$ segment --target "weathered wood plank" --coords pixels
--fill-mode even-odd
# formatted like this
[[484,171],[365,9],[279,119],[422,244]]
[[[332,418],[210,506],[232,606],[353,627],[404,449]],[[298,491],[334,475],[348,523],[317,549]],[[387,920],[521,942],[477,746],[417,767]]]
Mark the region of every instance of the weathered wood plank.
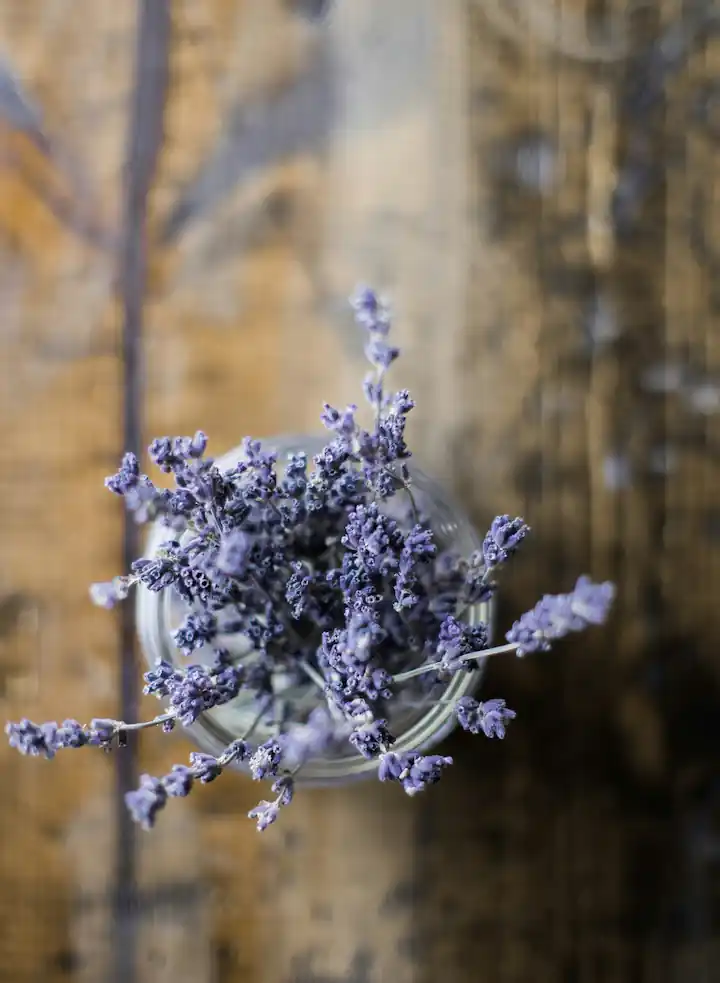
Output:
[[[110,244],[120,160],[116,135],[125,118],[122,105],[87,131],[82,124],[93,100],[111,100],[128,67],[120,49],[110,74],[101,71],[102,56],[91,50],[87,39],[130,30],[133,11],[80,2],[72,18],[55,21],[44,4],[5,4],[0,16],[4,60],[0,72],[0,234],[2,265],[0,356],[0,411],[3,421],[0,460],[3,505],[2,568],[2,718],[63,719],[62,714],[82,719],[114,711],[115,620],[90,606],[88,582],[108,576],[118,563],[122,517],[101,484],[120,451],[121,374],[116,351],[118,329],[110,293],[114,274]],[[77,840],[85,811],[111,799],[113,782],[112,762],[98,754],[80,763],[71,753],[54,763],[23,761],[5,746],[0,753],[4,789],[0,879],[3,885],[0,956],[3,978],[17,981],[104,978],[112,935],[108,913],[114,851],[102,849],[104,833],[112,839],[112,822],[85,827],[81,845]],[[85,931],[87,908],[106,913],[95,934]],[[95,79],[90,93],[81,70],[83,61]]]

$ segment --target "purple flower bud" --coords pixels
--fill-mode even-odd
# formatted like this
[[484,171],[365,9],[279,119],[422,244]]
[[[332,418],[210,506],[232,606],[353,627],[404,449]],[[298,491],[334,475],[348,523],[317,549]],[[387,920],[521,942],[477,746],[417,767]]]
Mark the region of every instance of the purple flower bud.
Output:
[[24,755],[37,756],[44,756],[48,759],[53,759],[56,748],[56,740],[57,724],[50,722],[39,725],[35,724],[27,718],[22,718],[19,723],[6,723],[5,731],[9,739],[9,745]]
[[245,675],[245,671],[242,665],[228,666],[215,674],[214,678],[215,696],[215,705],[219,705],[224,704],[237,697],[243,682]]
[[427,786],[437,783],[441,778],[443,769],[453,764],[453,757],[434,755],[424,756],[413,752],[407,755],[406,767],[400,778],[402,784],[406,794],[413,796],[425,790]]
[[483,624],[471,626],[459,621],[454,616],[447,616],[442,623],[438,637],[437,652],[441,662],[443,671],[453,673],[461,669],[470,670],[475,668],[475,660],[465,658],[475,652],[481,653],[488,645],[488,628]]
[[335,698],[335,702],[349,718],[372,718],[372,710],[369,703],[363,697],[356,697],[349,699],[344,699],[340,698]]
[[149,454],[152,461],[165,473],[178,472],[183,473],[189,460],[202,458],[207,445],[207,436],[201,431],[197,431],[194,437],[162,437],[154,439],[149,446]]
[[176,712],[177,717],[184,726],[190,726],[205,711],[228,702],[237,695],[242,677],[242,668],[227,666],[219,675],[213,675],[207,667],[198,665],[188,666],[184,673],[178,672],[167,683],[167,689],[170,699],[170,705]]
[[440,779],[443,769],[452,764],[453,758],[434,755],[424,756],[416,752],[408,752],[397,754],[391,752],[381,755],[378,776],[381,781],[399,781],[408,795],[415,795],[422,791],[429,785],[434,784]]
[[196,650],[212,642],[218,631],[217,619],[209,613],[189,614],[184,622],[176,631],[171,633],[176,646],[182,650],[184,655],[189,656]]
[[602,625],[606,620],[615,595],[615,586],[609,582],[596,584],[587,576],[583,575],[578,578],[574,589],[569,596],[569,603],[574,615],[578,620],[576,630],[581,630],[590,625]]
[[406,536],[403,548],[403,556],[407,562],[412,558],[417,559],[425,557],[431,557],[436,554],[437,548],[434,542],[432,530],[417,524]]
[[149,454],[152,461],[162,470],[168,473],[173,469],[169,462],[172,458],[172,440],[168,437],[160,437],[154,439],[149,446]]
[[147,522],[156,515],[158,504],[164,497],[164,493],[157,489],[147,476],[141,475],[138,481],[124,493],[126,508],[132,514],[135,521],[140,524]]
[[161,780],[169,797],[186,797],[190,792],[192,788],[194,780],[194,775],[191,769],[183,765],[173,765],[170,773]]
[[117,732],[117,721],[106,718],[95,718],[91,720],[90,727],[88,734],[88,743],[95,746],[108,746],[111,742]]
[[378,777],[380,781],[395,781],[399,780],[406,767],[405,755],[397,754],[393,752],[388,752],[380,755],[378,773]]
[[549,650],[552,642],[574,632],[583,630],[589,626],[603,623],[607,617],[614,597],[615,587],[609,582],[597,584],[584,576],[579,578],[573,591],[568,594],[546,595],[532,609],[521,616],[506,634],[507,641],[517,645],[517,655],[522,656],[529,653]]
[[373,406],[377,406],[382,402],[383,394],[383,386],[376,381],[375,373],[369,373],[366,377],[363,383],[363,392],[367,402]]
[[394,743],[395,739],[388,729],[386,720],[376,720],[362,725],[352,732],[349,739],[352,744],[364,758],[370,760],[385,750]]
[[530,530],[522,518],[518,517],[511,519],[509,515],[501,515],[494,519],[483,543],[483,555],[485,566],[488,570],[505,563],[517,549]]
[[356,324],[371,332],[384,335],[390,330],[390,318],[387,305],[383,303],[372,289],[366,286],[359,286],[350,301],[355,313]]
[[461,697],[455,705],[455,713],[461,728],[473,734],[477,734],[482,731],[488,738],[496,737],[500,739],[504,739],[506,722],[516,718],[516,713],[507,707],[505,701],[501,699],[494,699],[481,703],[471,697]]
[[170,683],[178,681],[182,676],[167,660],[157,659],[154,668],[144,673],[145,685],[142,692],[147,695],[154,695],[160,698],[168,696],[170,689]]
[[126,793],[125,801],[134,821],[140,824],[144,829],[149,830],[154,826],[158,812],[163,809],[167,801],[168,793],[162,781],[147,774],[141,775],[140,786],[137,790]]
[[249,758],[252,753],[252,747],[247,741],[240,739],[236,739],[224,749],[222,756],[224,761],[229,762],[235,760],[242,762]]
[[278,801],[280,806],[286,806],[290,804],[293,798],[294,792],[294,779],[289,775],[278,778],[272,785],[272,791],[278,795]]
[[283,750],[281,745],[274,737],[259,745],[249,760],[249,766],[253,778],[257,780],[276,775],[283,756]]
[[393,696],[392,687],[392,676],[385,669],[374,669],[364,678],[362,689],[368,699],[374,701],[380,699],[390,700]]
[[279,803],[276,801],[270,802],[266,800],[261,800],[258,805],[248,812],[248,817],[257,820],[257,828],[261,833],[277,820],[279,813]]
[[394,360],[398,357],[400,353],[398,348],[388,344],[376,337],[371,337],[365,348],[365,353],[367,358],[371,363],[384,371],[389,369]]
[[194,776],[204,783],[208,783],[219,777],[222,772],[222,767],[218,762],[216,758],[208,754],[197,752],[190,752],[190,762]]
[[325,403],[320,417],[321,421],[326,428],[337,433],[339,437],[349,440],[353,437],[356,431],[357,427],[355,420],[356,405],[351,404],[342,412]]
[[206,450],[208,439],[204,431],[198,430],[193,437],[189,446],[189,456],[192,458],[201,458]]
[[55,743],[57,748],[68,748],[75,749],[89,744],[89,735],[77,720],[70,719],[66,719],[57,731],[55,738]]
[[139,463],[135,454],[128,452],[123,456],[120,468],[116,474],[105,479],[105,486],[112,492],[119,495],[124,495],[137,484],[140,476]]

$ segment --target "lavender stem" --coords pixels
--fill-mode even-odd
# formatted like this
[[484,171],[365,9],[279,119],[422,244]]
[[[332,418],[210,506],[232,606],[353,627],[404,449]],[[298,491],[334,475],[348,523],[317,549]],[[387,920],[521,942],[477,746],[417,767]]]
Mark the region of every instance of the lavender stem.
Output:
[[[442,661],[437,661],[393,676],[391,680],[395,683],[403,682],[407,680],[421,675],[429,671],[435,670],[443,668]],[[516,644],[512,643],[506,645],[476,652],[470,653],[462,657],[460,661],[465,662],[480,658],[484,658],[488,656],[501,654],[513,651],[520,647]]]

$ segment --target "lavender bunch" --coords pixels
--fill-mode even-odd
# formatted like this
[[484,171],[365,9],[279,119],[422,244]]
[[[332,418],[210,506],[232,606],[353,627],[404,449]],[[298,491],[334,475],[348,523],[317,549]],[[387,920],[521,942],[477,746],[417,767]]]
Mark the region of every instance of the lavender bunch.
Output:
[[[473,673],[486,656],[503,653],[525,654],[547,651],[557,639],[606,620],[614,587],[581,577],[569,594],[545,596],[510,628],[502,645],[490,647],[487,625],[471,623],[470,612],[496,592],[496,577],[530,532],[522,518],[495,517],[480,549],[468,557],[456,556],[443,547],[415,491],[405,436],[406,420],[414,404],[407,391],[386,391],[386,373],[400,352],[388,342],[391,322],[388,306],[369,288],[360,288],[352,301],[356,322],[366,337],[365,352],[371,367],[362,387],[373,421],[365,429],[354,404],[338,409],[325,403],[321,417],[330,439],[312,461],[296,452],[281,467],[274,452],[246,437],[242,461],[223,471],[206,455],[207,439],[200,431],[192,437],[158,438],[148,447],[151,461],[175,481],[172,489],[158,488],[130,453],[106,484],[139,523],[163,523],[168,537],[154,555],[136,560],[128,574],[90,587],[94,603],[111,609],[134,589],[174,592],[186,613],[172,640],[184,657],[212,648],[213,662],[181,668],[161,659],[145,676],[145,692],[165,702],[165,712],[141,724],[95,718],[86,727],[73,720],[38,725],[27,719],[5,726],[11,745],[24,754],[53,758],[57,750],[92,745],[106,749],[127,743],[128,732],[153,727],[191,726],[203,713],[242,697],[256,704],[255,720],[218,757],[197,753],[163,777],[142,776],[140,787],[125,797],[133,819],[149,829],[170,798],[185,797],[197,786],[217,779],[229,764],[242,761],[254,779],[270,781],[274,798],[262,800],[249,814],[263,831],[293,799],[295,777],[311,757],[334,752],[347,741],[364,759],[376,761],[378,780],[396,782],[411,796],[436,783],[453,760],[445,756],[393,751],[392,714],[400,699],[414,689],[426,701],[441,698],[456,673]],[[499,698],[484,702],[462,696],[452,708],[463,730],[501,740],[515,713]],[[318,706],[304,720],[278,710],[277,679],[316,689]],[[242,636],[253,658],[235,659],[222,645],[222,637]],[[267,720],[274,723],[274,735],[260,744],[252,740],[256,727]]]

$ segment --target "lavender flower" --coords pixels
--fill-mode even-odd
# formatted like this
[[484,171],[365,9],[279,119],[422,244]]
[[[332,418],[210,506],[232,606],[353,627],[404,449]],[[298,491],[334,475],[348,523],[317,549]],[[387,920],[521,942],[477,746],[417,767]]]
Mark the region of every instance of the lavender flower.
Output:
[[169,688],[170,706],[176,713],[177,718],[183,725],[188,726],[195,722],[201,713],[217,705],[217,692],[214,679],[206,668],[199,666],[190,666],[187,671],[174,680]]
[[494,519],[483,543],[483,556],[486,569],[490,570],[506,562],[517,549],[529,532],[529,528],[520,517],[512,519],[507,514]]
[[71,719],[66,719],[61,726],[56,730],[54,743],[56,748],[61,749],[61,748],[76,749],[82,747],[88,744],[90,740],[90,736],[84,727],[82,727],[78,721]]
[[343,412],[339,411],[325,402],[320,418],[324,426],[328,429],[335,432],[342,440],[351,442],[357,431],[357,425],[355,419],[355,414],[357,410],[357,406],[353,404],[349,405]]
[[292,565],[293,572],[287,582],[285,590],[285,599],[290,606],[293,619],[298,620],[305,614],[310,612],[310,607],[312,602],[311,589],[313,580],[307,567],[298,561]]
[[196,752],[191,752],[190,757],[190,761],[194,776],[200,781],[205,784],[214,781],[222,772],[222,767],[216,758],[208,754]]
[[349,740],[358,751],[367,759],[372,759],[392,745],[396,741],[388,729],[386,720],[374,720],[355,729],[351,734]]
[[248,817],[257,820],[257,829],[261,832],[268,828],[272,824],[276,821],[279,815],[280,803],[276,800],[271,802],[267,800],[261,800],[258,805],[248,812]]
[[105,485],[110,491],[123,497],[128,511],[132,513],[137,522],[143,523],[154,517],[156,502],[164,497],[157,489],[146,475],[140,473],[138,459],[134,454],[128,453],[123,456],[120,468],[116,474],[105,479]]
[[574,589],[569,596],[570,604],[575,619],[573,631],[580,631],[591,625],[601,625],[606,621],[615,593],[615,586],[609,582],[598,584],[594,583],[588,576],[584,575],[578,578]]
[[276,739],[271,739],[259,746],[249,760],[249,766],[253,778],[257,780],[276,775],[283,757],[283,751],[282,746]]
[[394,585],[395,610],[401,612],[405,609],[410,609],[419,603],[421,593],[418,569],[421,565],[427,565],[437,552],[437,548],[434,542],[432,531],[418,524],[407,534],[399,557],[398,570]]
[[424,790],[429,785],[437,783],[440,779],[444,768],[450,766],[453,762],[453,758],[436,755],[424,756],[415,752],[407,752],[399,754],[392,752],[381,754],[378,775],[380,781],[399,781],[408,795],[412,796]]
[[[315,757],[352,755],[377,762],[379,780],[397,783],[411,796],[437,782],[452,759],[415,750],[392,752],[394,708],[433,701],[448,675],[477,670],[479,659],[511,650],[520,654],[547,649],[556,639],[606,620],[614,587],[581,577],[569,594],[545,597],[510,628],[507,645],[489,648],[488,626],[470,624],[465,612],[490,598],[498,586],[494,578],[527,536],[528,527],[520,517],[496,516],[480,548],[468,557],[451,556],[414,486],[405,426],[414,404],[407,390],[387,391],[387,374],[400,351],[389,342],[391,322],[389,306],[368,287],[360,287],[351,302],[371,368],[362,386],[372,419],[365,421],[355,402],[339,408],[324,403],[320,416],[329,440],[312,460],[297,452],[279,467],[276,452],[250,437],[244,439],[242,460],[224,472],[206,456],[207,436],[158,437],[149,446],[150,461],[172,480],[173,488],[157,488],[134,454],[126,454],[106,484],[137,522],[158,521],[168,535],[153,555],[135,560],[128,575],[91,586],[92,601],[111,610],[134,589],[171,593],[184,618],[171,637],[185,657],[233,635],[249,653],[244,665],[235,665],[228,652],[216,647],[211,664],[180,667],[162,659],[144,673],[144,692],[165,702],[165,710],[152,720],[136,723],[97,718],[85,726],[74,720],[36,724],[26,718],[6,726],[10,745],[25,755],[52,758],[59,749],[84,747],[122,748],[130,731],[153,727],[168,732],[241,695],[258,706],[254,724],[216,756],[193,751],[188,765],[176,765],[163,777],[142,776],[139,787],[125,797],[133,819],[149,830],[169,798],[184,798],[196,788],[217,779],[229,765],[243,765],[256,780],[269,780],[275,799],[264,799],[248,814],[265,830],[293,800],[296,776]],[[463,730],[501,739],[514,714],[501,698],[480,702],[467,695],[450,708]],[[271,708],[278,733],[258,744],[251,736]],[[296,706],[283,695],[298,691],[303,696]]]
[[252,753],[251,745],[245,740],[241,739],[237,739],[226,747],[222,755],[224,763],[229,763],[232,761],[244,761],[250,757]]
[[88,743],[95,746],[108,747],[117,733],[117,721],[105,718],[92,718],[88,732]]
[[227,666],[214,673],[213,680],[215,694],[214,699],[213,706],[220,706],[234,699],[239,693],[245,678],[245,668],[241,665],[235,666]]
[[380,755],[379,762],[378,775],[379,781],[399,781],[408,766],[407,761],[407,755],[403,755],[392,752],[385,752]]
[[149,454],[154,463],[164,472],[183,471],[189,460],[203,457],[207,444],[207,437],[202,431],[198,431],[193,437],[163,437],[153,440],[149,448]]
[[56,741],[57,725],[53,723],[36,724],[24,717],[19,723],[8,723],[4,729],[8,736],[10,746],[17,749],[22,755],[43,756],[49,759],[53,759],[56,749]]
[[502,740],[505,736],[505,724],[516,717],[515,712],[508,708],[504,700],[500,699],[495,699],[484,702],[479,702],[471,697],[461,697],[455,705],[455,713],[460,726],[465,730],[475,735],[482,731],[488,738],[496,737]]
[[351,301],[351,305],[355,313],[356,323],[371,332],[383,335],[389,334],[390,326],[390,314],[387,305],[379,299],[376,293],[369,287],[363,285],[358,287]]
[[170,663],[165,660],[157,659],[154,669],[147,671],[144,675],[145,685],[142,692],[147,695],[154,695],[160,698],[168,696],[170,692],[170,684],[175,681],[179,681],[180,675]]
[[437,644],[437,653],[440,658],[441,668],[443,672],[453,673],[461,669],[469,670],[473,668],[472,661],[465,658],[472,653],[479,652],[487,648],[488,640],[488,630],[486,625],[482,624],[471,626],[461,622],[452,616],[447,616],[441,624]]
[[286,806],[290,804],[294,795],[294,780],[290,775],[286,775],[279,778],[272,784],[271,788],[278,796],[279,806]]
[[261,800],[256,807],[248,813],[249,818],[256,819],[258,831],[263,831],[277,820],[281,808],[290,804],[294,794],[294,780],[290,774],[279,777],[272,785],[272,791],[277,794],[275,801]]
[[355,586],[362,586],[370,581],[371,577],[385,575],[399,566],[399,556],[404,544],[402,534],[395,521],[381,512],[376,504],[372,503],[367,506],[358,506],[350,512],[341,542],[347,548],[343,560],[344,575],[341,582],[350,593]]
[[214,616],[208,613],[188,615],[184,622],[172,635],[175,644],[182,650],[184,655],[189,656],[196,650],[212,642],[216,635],[218,629],[217,622]]
[[141,478],[138,459],[135,454],[128,452],[123,456],[119,470],[116,474],[105,479],[105,486],[112,492],[118,495],[124,495],[138,484]]
[[173,765],[171,772],[162,779],[162,783],[169,797],[186,797],[191,791],[195,777],[191,768],[181,765]]
[[436,784],[442,776],[442,770],[453,764],[453,760],[450,756],[426,755],[409,755],[405,770],[401,776],[400,780],[406,793],[411,796],[425,790],[429,785]]
[[162,781],[145,773],[141,778],[140,787],[136,790],[126,793],[125,800],[133,819],[145,829],[149,830],[154,826],[158,812],[162,810],[166,804],[168,796],[168,792],[165,785]]
[[567,594],[546,595],[529,611],[516,621],[506,635],[508,642],[518,645],[516,655],[521,656],[534,652],[550,650],[551,643],[571,633],[583,630],[589,626],[601,624],[606,620],[614,595],[614,586],[609,582],[595,584],[588,577],[582,576],[578,580],[573,591]]
[[389,369],[392,363],[399,355],[399,348],[389,345],[379,338],[372,338],[367,344],[365,348],[366,355],[370,363],[383,370]]

